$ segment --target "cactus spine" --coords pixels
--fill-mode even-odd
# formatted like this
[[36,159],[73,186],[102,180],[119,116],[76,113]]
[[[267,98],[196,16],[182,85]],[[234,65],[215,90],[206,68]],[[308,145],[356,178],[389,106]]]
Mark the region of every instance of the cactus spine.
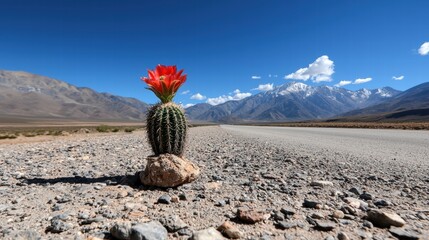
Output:
[[147,115],[147,126],[146,124],[148,139],[150,144],[155,155],[158,155],[168,153],[179,156],[183,156],[187,133],[187,124],[183,109],[172,102],[160,103],[153,106],[149,111]]

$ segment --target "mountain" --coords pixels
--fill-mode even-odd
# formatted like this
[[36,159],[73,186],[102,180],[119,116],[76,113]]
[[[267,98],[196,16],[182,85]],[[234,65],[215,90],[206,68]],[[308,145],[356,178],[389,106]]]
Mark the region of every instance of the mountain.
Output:
[[9,71],[0,70],[0,117],[18,117],[70,119],[91,120],[123,120],[140,121],[145,118],[145,114],[149,105],[136,99],[117,96],[107,93],[100,93],[88,88],[74,86],[62,81],[38,75],[25,72]]
[[365,89],[361,89],[357,91],[352,91],[342,88],[326,86],[320,86],[314,87],[298,82],[291,82],[277,87],[272,90],[260,93],[238,101],[231,101],[211,107],[206,104],[198,104],[186,109],[186,113],[190,119],[194,120],[218,122],[255,121],[297,121],[313,119],[320,119],[332,117],[355,109],[364,108],[382,102],[399,94],[401,92],[388,87],[371,90]]
[[382,121],[401,121],[405,120],[410,121],[416,121],[429,120],[429,81],[409,89],[382,103],[365,108],[351,111],[344,114],[342,116],[352,120]]

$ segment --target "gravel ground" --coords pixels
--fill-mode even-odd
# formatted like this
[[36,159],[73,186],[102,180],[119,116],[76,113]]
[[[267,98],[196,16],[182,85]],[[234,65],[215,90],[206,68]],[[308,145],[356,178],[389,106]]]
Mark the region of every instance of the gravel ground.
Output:
[[[414,162],[410,164],[399,161],[376,161],[351,154],[343,154],[322,148],[313,149],[304,145],[292,145],[271,138],[248,135],[214,126],[191,128],[186,156],[200,167],[202,173],[197,181],[174,189],[163,189],[141,186],[135,176],[137,172],[144,169],[146,156],[151,154],[144,132],[69,136],[46,142],[11,144],[0,145],[0,238],[8,239],[58,239],[114,239],[110,232],[122,225],[158,221],[169,231],[168,238],[188,239],[193,234],[199,236],[197,231],[211,227],[217,228],[226,221],[239,230],[241,238],[246,239],[429,239],[429,187],[428,164]],[[153,232],[160,229],[152,226]]]

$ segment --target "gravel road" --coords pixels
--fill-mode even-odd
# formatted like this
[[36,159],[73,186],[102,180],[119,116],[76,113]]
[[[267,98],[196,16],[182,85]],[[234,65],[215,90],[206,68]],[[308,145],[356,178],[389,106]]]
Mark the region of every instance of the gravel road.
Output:
[[394,162],[429,166],[429,131],[402,130],[370,129],[330,128],[313,128],[291,127],[270,127],[221,125],[223,129],[234,132],[246,137],[258,137],[274,143],[276,142],[290,148],[294,148],[295,151],[304,151],[310,154],[324,150],[333,153],[345,156],[350,155],[368,160],[377,161]]
[[[74,135],[52,139],[42,142],[7,144],[0,144],[0,239],[64,239],[87,240],[112,239],[154,239],[141,237],[145,234],[163,236],[155,239],[209,239],[206,234],[223,224],[224,236],[238,236],[242,239],[324,239],[328,240],[367,239],[379,240],[388,239],[429,239],[429,169],[422,143],[428,137],[427,132],[420,132],[337,129],[301,129],[271,128],[265,129],[230,126],[191,127],[185,156],[200,167],[201,175],[195,182],[176,188],[164,189],[142,186],[136,178],[136,173],[144,169],[146,158],[151,152],[144,132]],[[386,146],[386,142],[396,147]],[[400,139],[406,139],[402,145]]]

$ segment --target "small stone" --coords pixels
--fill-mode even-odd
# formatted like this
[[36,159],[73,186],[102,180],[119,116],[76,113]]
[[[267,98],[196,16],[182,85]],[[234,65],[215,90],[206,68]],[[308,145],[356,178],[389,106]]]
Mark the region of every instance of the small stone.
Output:
[[391,227],[389,230],[390,233],[394,236],[401,240],[416,240],[420,239],[420,238],[416,232],[412,231],[408,231],[402,228],[395,227]]
[[180,193],[178,196],[181,201],[186,201],[188,199],[186,194],[184,193]]
[[373,223],[374,225],[379,227],[386,228],[391,227],[389,226],[401,227],[405,225],[405,221],[398,215],[395,213],[390,213],[377,210],[369,210],[367,219]]
[[179,197],[177,195],[173,195],[171,198],[171,202],[175,203],[179,202]]
[[104,222],[102,221],[106,220],[102,217],[94,217],[96,218],[91,218],[83,220],[81,223],[83,225],[94,223]]
[[365,192],[360,195],[359,196],[360,199],[367,200],[372,200],[373,198],[374,197],[370,194],[366,192]]
[[310,186],[325,187],[333,186],[333,183],[329,181],[314,181],[310,183]]
[[311,216],[311,218],[316,219],[323,219],[324,218],[323,214],[317,213],[313,213]]
[[295,214],[297,212],[293,209],[289,208],[281,208],[280,210],[283,214],[287,216],[291,216]]
[[372,222],[368,221],[369,220],[364,220],[363,222],[363,226],[367,228],[373,228],[373,226]]
[[195,240],[223,240],[225,239],[219,231],[212,227],[209,228],[194,232],[192,239]]
[[175,187],[187,183],[194,181],[198,177],[200,172],[198,167],[190,161],[172,154],[162,154],[155,157],[147,157],[147,164],[145,170],[139,174],[141,182],[145,185],[161,187]]
[[116,223],[111,227],[110,232],[114,237],[120,240],[126,240],[130,239],[131,235],[131,223],[127,222],[122,222],[124,223]]
[[335,210],[332,214],[332,217],[339,219],[340,219],[344,218],[344,214],[345,215],[343,211],[339,210]]
[[378,199],[374,201],[374,205],[378,206],[379,207],[383,207],[390,206],[393,204],[390,201],[382,199]]
[[348,191],[357,195],[358,196],[360,196],[363,192],[360,188],[356,187],[353,187],[348,190]]
[[231,223],[227,221],[220,226],[219,226],[217,230],[224,234],[226,236],[231,239],[237,239],[242,237],[244,235],[239,231],[240,230]]
[[319,205],[319,209],[322,204],[316,201],[305,199],[304,198],[303,207],[310,208],[318,208]]
[[361,201],[355,198],[351,197],[347,197],[343,199],[345,200],[344,201],[350,206],[354,208],[359,209],[361,205]]
[[338,240],[350,240],[350,239],[347,234],[343,232],[339,232],[337,236]]
[[3,237],[4,240],[41,240],[39,233],[34,230],[24,230],[20,231],[13,231],[5,233]]
[[130,240],[145,240],[143,239],[150,240],[167,240],[168,238],[168,233],[166,229],[159,222],[155,221],[150,221],[152,222],[144,223],[140,223],[133,226],[132,225]]
[[268,219],[270,216],[270,214],[267,214],[263,212],[254,210],[250,210],[238,209],[237,213],[237,217],[242,221],[246,223],[252,224]]
[[177,233],[178,235],[183,236],[192,236],[193,234],[192,230],[191,230],[188,228],[183,228],[177,231]]
[[53,233],[60,233],[68,230],[72,228],[72,225],[63,221],[58,218],[55,218],[51,219],[51,224],[48,228],[49,231]]
[[283,221],[279,221],[278,223],[277,221],[276,227],[280,228],[278,229],[286,230],[292,228],[296,228],[298,225],[296,223]]
[[335,237],[331,236],[327,236],[324,240],[336,240]]
[[215,205],[215,206],[222,207],[226,205],[226,204],[225,200],[220,200],[216,202]]
[[163,217],[159,220],[162,225],[166,228],[168,232],[175,232],[179,230],[187,227],[187,224],[176,215],[171,215]]
[[314,227],[318,230],[325,231],[329,231],[333,230],[336,226],[336,224],[332,222],[325,221],[319,220],[314,220],[315,224],[316,222],[316,227]]
[[161,196],[160,196],[157,202],[157,203],[166,204],[170,204],[171,202],[171,197],[168,195],[163,195]]

